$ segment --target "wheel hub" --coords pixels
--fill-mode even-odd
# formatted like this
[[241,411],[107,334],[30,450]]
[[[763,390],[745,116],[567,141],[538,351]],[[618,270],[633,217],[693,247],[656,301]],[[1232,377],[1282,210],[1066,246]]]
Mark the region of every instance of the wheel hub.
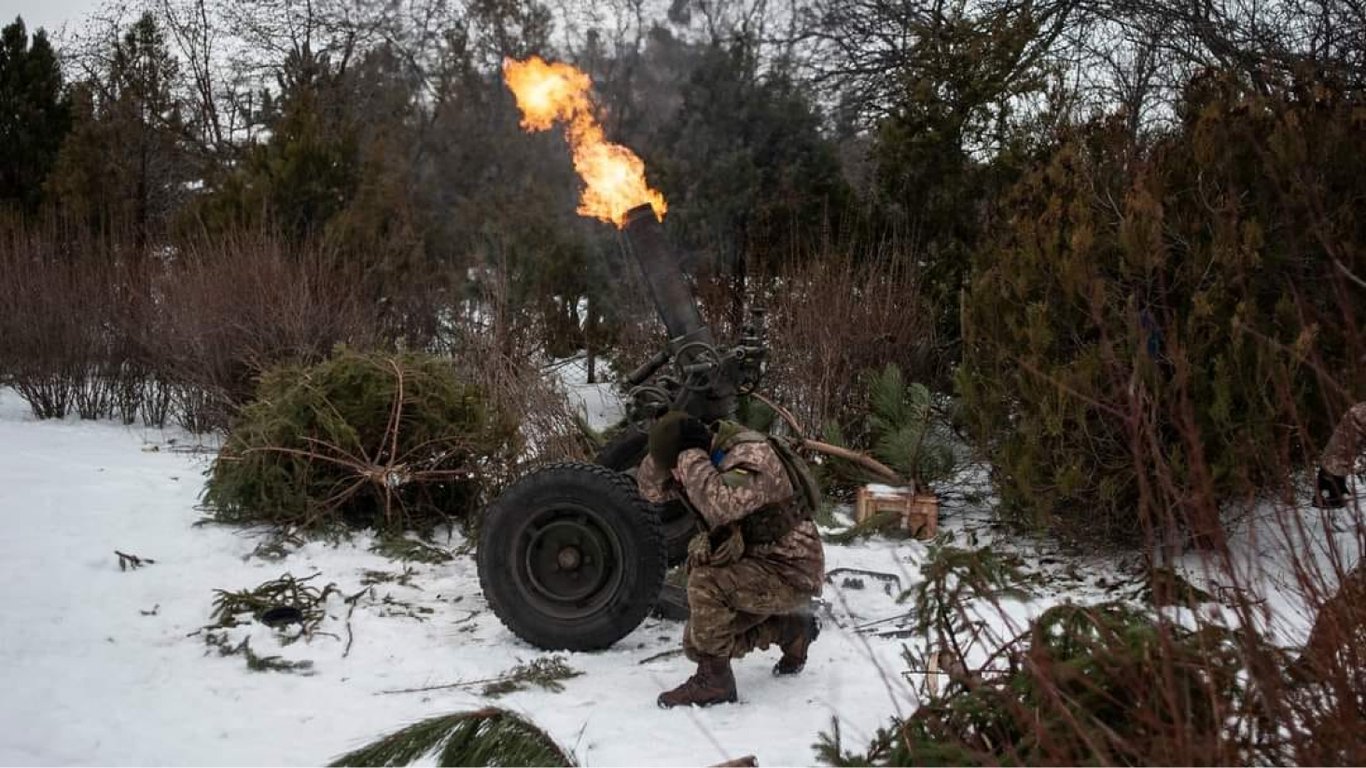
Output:
[[562,548],[557,556],[557,563],[562,570],[573,570],[578,568],[582,561],[582,556],[577,547],[571,546]]
[[520,570],[527,596],[546,613],[567,618],[592,614],[611,596],[621,578],[621,547],[619,541],[591,510],[578,509],[548,510],[526,521],[522,532],[523,544],[520,559]]

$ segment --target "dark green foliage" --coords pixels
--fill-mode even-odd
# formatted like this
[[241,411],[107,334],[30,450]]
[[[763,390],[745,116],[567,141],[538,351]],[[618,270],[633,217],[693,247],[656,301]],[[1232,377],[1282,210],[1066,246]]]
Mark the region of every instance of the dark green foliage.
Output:
[[165,234],[165,226],[185,199],[185,186],[195,175],[182,142],[184,124],[175,92],[180,66],[169,50],[164,29],[151,12],[146,12],[117,38],[107,41],[100,52],[104,65],[92,77],[75,85],[72,92],[73,122],[48,183],[48,191],[59,211],[72,221],[84,223],[96,232],[131,232],[141,246]]
[[196,224],[213,233],[240,227],[259,227],[271,223],[291,237],[302,238],[318,232],[349,203],[356,190],[359,161],[354,120],[341,103],[343,80],[327,56],[314,55],[307,49],[289,53],[278,76],[279,98],[267,102],[269,140],[251,147],[239,167],[216,182],[213,190],[196,201],[189,214]]
[[896,365],[889,364],[874,376],[869,389],[870,411],[868,418],[869,430],[873,438],[872,451],[877,458],[915,482],[918,487],[927,487],[949,475],[955,464],[952,445],[933,402],[929,389],[921,383],[904,383],[901,371]]
[[455,557],[451,551],[405,535],[390,533],[379,536],[369,550],[393,560],[420,562],[430,564],[439,564],[451,561]]
[[233,645],[226,632],[207,632],[204,636],[206,644],[218,650],[220,656],[229,656],[240,655],[244,657],[248,670],[255,671],[295,672],[307,675],[312,674],[314,663],[310,660],[286,660],[277,655],[260,656],[250,648],[250,637],[243,637],[240,643]]
[[560,681],[580,676],[581,672],[570,667],[561,656],[552,656],[539,658],[527,663],[518,665],[495,680],[486,684],[482,692],[484,696],[496,697],[509,693],[526,689],[529,685],[534,685],[551,692],[560,692],[564,688]]
[[877,732],[864,754],[845,752],[838,729],[823,735],[816,749],[822,761],[834,765],[1066,765],[1235,764],[1251,755],[1246,736],[1225,721],[1247,703],[1238,679],[1242,638],[1218,629],[1189,630],[1157,621],[1120,605],[1086,607],[1062,605],[1045,612],[1001,655],[1006,667],[990,675],[972,674],[952,684],[943,696],[925,704],[911,716]]
[[894,4],[884,6],[883,26],[894,29],[907,47],[899,62],[885,114],[878,122],[871,152],[879,209],[924,265],[922,290],[935,311],[934,324],[943,345],[958,343],[960,292],[967,282],[973,253],[977,249],[998,198],[1019,173],[1028,154],[1029,130],[1012,108],[1014,102],[1041,97],[1047,79],[1036,48],[1047,20],[1012,5],[957,4],[922,13]]
[[994,601],[1004,598],[1023,600],[1031,596],[1027,586],[1032,579],[1023,572],[1024,561],[1017,555],[999,552],[990,547],[969,550],[949,545],[932,545],[921,570],[921,581],[903,596],[912,600],[920,632],[927,633],[933,630],[941,637],[963,630],[964,610],[970,600],[981,599]]
[[742,395],[739,399],[736,417],[737,421],[746,427],[762,434],[767,434],[771,432],[778,420],[778,413],[766,403],[754,397]]
[[1186,94],[1180,127],[1148,149],[1136,144],[1121,120],[1105,120],[1063,137],[1051,158],[1020,182],[1007,204],[1013,215],[978,253],[965,309],[966,344],[958,385],[976,437],[992,457],[1004,510],[1013,520],[1063,526],[1072,534],[1131,537],[1172,517],[1188,524],[1203,544],[1219,543],[1218,502],[1286,481],[1286,468],[1314,461],[1335,414],[1361,388],[1360,290],[1345,273],[1366,274],[1366,222],[1353,202],[1366,196],[1366,160],[1356,149],[1366,137],[1361,94],[1318,81],[1284,83],[1268,94],[1251,90],[1230,77],[1211,75],[1195,80]]
[[[827,534],[823,537],[828,542],[838,544],[847,544],[877,534],[905,537],[909,533],[902,527],[902,514],[894,510],[885,510],[873,514],[841,531]],[[829,520],[833,523],[833,517]]]
[[670,202],[669,228],[688,245],[715,253],[738,275],[745,272],[744,258],[747,253],[780,261],[810,246],[841,213],[850,195],[839,169],[834,144],[820,134],[820,116],[809,97],[781,66],[761,75],[754,41],[742,38],[698,47],[691,52],[691,72],[679,90],[681,106],[655,141],[659,182]]
[[250,619],[283,629],[294,626],[293,633],[284,635],[286,643],[310,635],[326,616],[326,602],[329,596],[338,592],[335,584],[329,583],[320,589],[308,583],[320,574],[298,579],[286,573],[276,579],[265,582],[255,588],[232,591],[219,589],[215,591],[210,627],[226,628],[240,625],[242,614],[250,614]]
[[411,725],[337,759],[331,766],[396,766],[409,765],[426,756],[435,755],[437,766],[573,766],[575,761],[550,738],[533,724],[512,712],[492,707],[431,718]]
[[70,125],[70,103],[63,90],[63,77],[56,54],[42,29],[37,30],[30,39],[21,17],[0,31],[0,209],[11,205],[27,215],[36,212],[43,197],[43,185],[54,164],[63,139]]
[[481,390],[465,381],[449,362],[427,355],[362,353],[342,348],[330,359],[312,367],[282,366],[263,375],[257,399],[244,409],[209,473],[204,498],[218,519],[233,522],[261,522],[318,530],[339,524],[374,528],[391,533],[412,529],[424,532],[439,524],[467,519],[485,500],[487,474],[512,458],[515,440],[515,424],[489,407]]
[[[899,367],[889,363],[882,370],[866,372],[861,380],[866,381],[867,411],[859,416],[848,434],[832,422],[826,425],[823,435],[824,442],[867,451],[884,464],[923,490],[948,477],[956,467],[955,440],[949,430],[944,408],[926,386],[918,382],[906,384]],[[834,457],[824,457],[819,477],[826,487],[836,488],[869,482],[888,482],[886,477],[875,475],[857,464]]]

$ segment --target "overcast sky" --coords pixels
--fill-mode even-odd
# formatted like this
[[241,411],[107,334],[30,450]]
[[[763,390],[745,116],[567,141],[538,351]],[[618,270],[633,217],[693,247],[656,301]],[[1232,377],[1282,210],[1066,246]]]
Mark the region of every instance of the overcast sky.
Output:
[[64,25],[77,26],[86,16],[100,7],[102,0],[0,0],[0,26],[8,25],[17,16],[21,16],[30,32],[42,26],[48,30],[51,37],[56,37]]

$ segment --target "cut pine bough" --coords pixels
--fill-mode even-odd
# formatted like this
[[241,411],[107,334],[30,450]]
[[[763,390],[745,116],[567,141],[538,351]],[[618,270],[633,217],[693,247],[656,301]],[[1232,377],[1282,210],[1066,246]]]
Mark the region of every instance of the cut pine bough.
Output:
[[536,725],[514,713],[494,706],[481,709],[433,717],[410,725],[338,758],[330,766],[406,766],[424,758],[435,757],[437,766],[483,766],[504,765],[572,766],[576,764],[570,755]]
[[[401,729],[340,757],[330,765],[334,768],[344,766],[405,766],[434,756],[436,766],[509,766],[528,765],[569,767],[577,764],[572,756],[535,724],[510,711],[494,707],[489,707],[467,712],[460,712],[427,719]],[[758,761],[752,754],[716,764],[716,768],[727,766],[758,766]]]

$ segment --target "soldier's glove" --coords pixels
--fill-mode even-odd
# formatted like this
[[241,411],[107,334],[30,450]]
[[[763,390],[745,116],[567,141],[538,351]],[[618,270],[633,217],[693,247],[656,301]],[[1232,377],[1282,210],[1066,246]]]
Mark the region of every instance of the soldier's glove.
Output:
[[711,561],[711,545],[708,533],[704,530],[693,536],[689,541],[687,549],[688,554],[687,559],[688,570],[696,567],[709,565]]
[[699,449],[709,453],[712,442],[712,434],[701,420],[695,417],[689,416],[680,422],[680,438],[679,453],[691,449]]
[[742,533],[739,525],[730,525],[712,532],[712,536],[718,539],[717,543],[711,547],[710,565],[718,567],[728,565],[737,561],[743,556],[745,547]]
[[699,420],[681,411],[670,411],[658,419],[651,428],[648,437],[649,454],[656,464],[666,470],[673,470],[677,465],[678,454],[690,448],[699,448],[706,450],[710,447],[711,436],[705,425]]

